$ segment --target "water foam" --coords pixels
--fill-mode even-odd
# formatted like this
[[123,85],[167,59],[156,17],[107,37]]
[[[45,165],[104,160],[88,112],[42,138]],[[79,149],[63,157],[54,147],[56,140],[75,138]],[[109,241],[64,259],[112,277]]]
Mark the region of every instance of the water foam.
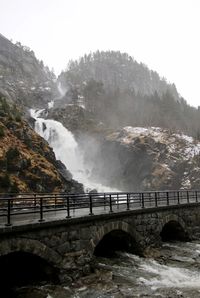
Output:
[[82,154],[78,147],[78,145],[72,133],[67,129],[59,122],[51,119],[46,119],[40,118],[41,113],[45,110],[38,110],[38,111],[31,109],[30,112],[31,116],[36,120],[35,125],[35,131],[46,140],[53,149],[57,159],[62,161],[70,172],[72,173],[74,179],[83,184],[86,191],[89,190],[95,189],[99,192],[115,192],[119,190],[111,188],[98,183],[92,181],[91,176],[91,169],[86,166],[83,160]]
[[[130,263],[136,268],[139,275],[137,282],[148,287],[148,286],[154,291],[160,288],[169,288],[184,289],[182,288],[189,289],[200,289],[200,272],[198,271],[184,268],[176,267],[171,266],[158,263],[156,260],[151,259],[147,259],[134,255],[127,253],[123,253],[123,255],[128,258],[129,263]],[[177,251],[183,249],[182,251],[186,250],[193,255],[193,253],[198,245],[186,243],[187,248],[185,248],[179,244],[175,245],[168,244],[164,246],[173,247]],[[135,278],[133,274],[133,278],[129,272],[129,279]]]
[[148,278],[140,277],[139,280],[140,282],[146,284],[144,285],[151,286],[151,290],[155,290],[159,288],[165,288],[163,287],[172,288],[200,288],[200,276],[199,272],[190,270],[188,269],[181,268],[177,268],[170,266],[160,264],[157,262],[153,260],[152,259],[149,263],[145,262],[144,263],[140,265],[140,270],[141,269],[156,276]]

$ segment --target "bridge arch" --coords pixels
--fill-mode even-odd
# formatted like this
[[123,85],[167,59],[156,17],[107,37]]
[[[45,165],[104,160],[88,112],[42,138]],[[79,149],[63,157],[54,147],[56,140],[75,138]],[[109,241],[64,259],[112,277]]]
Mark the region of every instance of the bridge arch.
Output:
[[12,292],[18,286],[23,286],[29,284],[33,284],[43,282],[52,282],[56,283],[59,282],[59,270],[58,263],[61,257],[55,252],[40,242],[36,240],[24,239],[16,239],[14,240],[5,240],[1,242],[0,251],[0,279],[2,283],[2,292],[9,296],[9,297],[13,295]]
[[18,238],[14,239],[1,241],[0,250],[0,257],[3,256],[7,255],[11,253],[21,252],[28,253],[40,257],[40,258],[45,260],[49,263],[55,266],[59,266],[62,260],[61,256],[56,252],[52,249],[48,247],[44,244],[37,240],[30,239],[24,238]]
[[111,222],[101,226],[91,240],[92,247],[94,255],[99,256],[105,256],[109,257],[115,255],[115,252],[119,250],[123,251],[130,252],[137,254],[142,255],[142,248],[141,243],[142,239],[140,235],[133,229],[131,225],[125,222],[115,221],[116,222]]
[[187,241],[189,240],[189,236],[185,222],[182,219],[182,218],[174,214],[172,214],[163,218],[162,221],[160,232],[160,236],[162,241],[176,241],[174,240],[181,241]]

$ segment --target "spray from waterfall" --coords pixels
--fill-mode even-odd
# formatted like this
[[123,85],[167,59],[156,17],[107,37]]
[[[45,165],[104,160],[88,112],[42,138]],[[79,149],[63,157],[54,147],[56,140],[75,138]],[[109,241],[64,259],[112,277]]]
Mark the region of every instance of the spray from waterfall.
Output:
[[114,192],[118,190],[105,186],[104,186],[99,183],[93,182],[91,178],[91,170],[84,163],[82,155],[78,147],[78,145],[72,133],[63,126],[60,122],[50,119],[46,119],[40,118],[40,114],[41,114],[43,110],[38,110],[38,111],[31,109],[30,112],[31,116],[36,120],[35,125],[35,131],[42,137],[46,140],[53,149],[57,159],[62,161],[66,168],[73,174],[73,178],[84,185],[85,191],[89,191],[95,189],[100,192]]
[[64,95],[65,97],[65,95],[68,90],[68,89],[63,87],[61,83],[62,82],[58,82],[57,87],[60,94],[61,99]]

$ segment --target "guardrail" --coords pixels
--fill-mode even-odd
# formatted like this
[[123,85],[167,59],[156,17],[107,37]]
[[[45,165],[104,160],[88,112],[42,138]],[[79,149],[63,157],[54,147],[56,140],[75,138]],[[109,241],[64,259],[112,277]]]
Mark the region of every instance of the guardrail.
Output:
[[197,203],[200,202],[200,190],[180,190],[178,191],[161,191],[117,193],[95,193],[73,194],[59,193],[49,194],[45,193],[41,194],[0,194],[0,224],[7,226],[15,225],[19,219],[24,222],[29,222],[34,216],[34,220],[41,222],[45,221],[48,213],[48,220],[52,220],[50,214],[56,214],[57,218],[59,218],[59,212],[62,212],[62,216],[66,218],[90,215],[91,216],[98,214],[117,212],[147,208],[154,208],[166,206]]

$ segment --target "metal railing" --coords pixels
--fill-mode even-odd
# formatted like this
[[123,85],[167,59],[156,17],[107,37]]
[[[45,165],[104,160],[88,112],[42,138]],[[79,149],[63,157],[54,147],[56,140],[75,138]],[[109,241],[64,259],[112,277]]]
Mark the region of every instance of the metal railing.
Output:
[[184,204],[191,204],[200,202],[200,190],[180,190],[178,191],[152,191],[120,193],[95,193],[73,194],[59,193],[49,194],[45,193],[41,194],[0,194],[0,225],[8,226],[36,221],[42,222],[46,220],[61,219],[61,218],[80,217],[89,215],[91,216],[99,214],[118,212],[122,212],[132,210],[148,208],[158,208],[160,207]]

